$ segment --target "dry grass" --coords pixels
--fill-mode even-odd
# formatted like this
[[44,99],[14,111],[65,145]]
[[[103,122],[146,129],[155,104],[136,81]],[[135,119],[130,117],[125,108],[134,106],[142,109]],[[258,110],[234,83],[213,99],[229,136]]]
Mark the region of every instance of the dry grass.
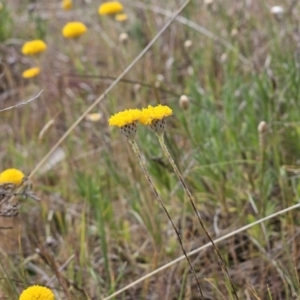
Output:
[[[41,201],[25,200],[18,216],[10,219],[0,217],[0,227],[7,226],[13,229],[0,229],[0,299],[17,299],[23,289],[32,284],[46,285],[53,290],[57,299],[104,299],[114,292],[181,256],[181,250],[171,225],[158,205],[128,145],[118,131],[108,127],[107,120],[110,115],[120,110],[162,103],[171,106],[175,115],[168,120],[166,143],[195,200],[205,226],[214,239],[299,202],[299,75],[298,22],[300,11],[298,1],[281,1],[286,13],[278,18],[269,12],[273,2],[268,0],[247,2],[215,1],[208,6],[193,0],[181,15],[159,38],[143,57],[138,56],[169,20],[170,13],[179,8],[181,1],[169,0],[165,3],[154,0],[148,2],[122,1],[129,18],[123,25],[109,17],[97,16],[98,1],[74,1],[74,8],[67,12],[61,10],[59,2],[43,1],[36,2],[9,0],[0,18],[0,110],[30,99],[43,90],[38,98],[24,105],[1,112],[0,136],[2,142],[0,147],[1,169],[15,167],[30,175],[33,186]],[[298,299],[299,281],[299,221],[297,209],[264,222],[217,243],[240,299]],[[180,232],[186,249],[192,250],[209,243],[186,197],[152,133],[145,128],[138,128],[137,142],[145,155],[146,164],[159,192]],[[118,294],[115,299],[199,299],[196,283],[184,259]],[[211,248],[206,248],[190,256],[206,299],[233,299],[232,289]],[[36,63],[34,58],[23,56],[20,51],[23,42],[39,37],[47,42],[48,50],[38,58],[42,71],[38,77],[28,80],[21,78],[22,71]],[[76,41],[64,40],[61,34],[62,25],[71,20],[81,21],[87,25],[89,31]],[[90,112],[101,112],[101,120],[92,123],[83,114],[94,103]],[[257,125],[266,120],[265,146],[262,150]],[[112,89],[111,84],[135,59],[136,63]],[[187,111],[179,106],[179,97],[186,93],[190,101]],[[121,42],[118,37],[125,31],[129,40]],[[184,46],[186,40],[192,40],[191,48]],[[73,131],[68,131],[77,119]],[[50,154],[44,164],[39,163]]]

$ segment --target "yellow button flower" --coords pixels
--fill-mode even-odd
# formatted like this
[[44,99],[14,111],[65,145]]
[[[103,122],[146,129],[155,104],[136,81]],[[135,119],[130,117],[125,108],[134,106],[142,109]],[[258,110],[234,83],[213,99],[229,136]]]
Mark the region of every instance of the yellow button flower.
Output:
[[63,27],[62,32],[63,36],[66,38],[75,38],[80,36],[86,32],[87,30],[87,28],[83,23],[79,22],[69,22]]
[[69,10],[71,9],[73,5],[72,0],[63,0],[62,3],[62,8],[65,10]]
[[120,21],[118,22],[123,22],[127,20],[128,19],[128,15],[124,13],[120,14],[118,14],[115,16],[115,20]]
[[149,104],[148,108],[144,108],[142,111],[139,121],[144,125],[149,125],[155,120],[160,120],[171,115],[172,115],[172,109],[167,106],[163,105],[160,105],[153,107],[150,105]]
[[116,1],[107,1],[109,2],[104,2],[104,3],[100,5],[98,11],[99,15],[107,15],[120,13],[123,9],[123,5],[120,2]]
[[47,49],[47,46],[45,42],[41,40],[34,40],[24,43],[24,44],[21,51],[23,55],[34,55],[43,52]]
[[5,184],[13,184],[17,186],[21,184],[22,183],[25,176],[22,171],[12,168],[11,169],[7,169],[1,173],[0,174],[0,185]]
[[35,285],[28,288],[22,292],[19,298],[19,300],[55,300],[55,298],[53,292],[49,289],[45,287],[36,285]]
[[22,73],[22,77],[25,78],[32,78],[36,76],[40,73],[40,68],[38,67],[32,67],[34,68],[30,68],[26,70]]
[[86,116],[86,120],[90,121],[91,122],[97,122],[101,120],[102,116],[102,114],[100,113],[91,113]]
[[109,120],[109,125],[112,126],[118,126],[122,134],[126,136],[129,140],[133,140],[135,136],[137,129],[137,122],[140,118],[141,112],[139,109],[130,109],[118,113],[112,116]]
[[138,109],[129,109],[118,113],[110,117],[109,121],[109,125],[112,126],[122,127],[129,124],[133,123],[139,120],[141,115],[141,111]]

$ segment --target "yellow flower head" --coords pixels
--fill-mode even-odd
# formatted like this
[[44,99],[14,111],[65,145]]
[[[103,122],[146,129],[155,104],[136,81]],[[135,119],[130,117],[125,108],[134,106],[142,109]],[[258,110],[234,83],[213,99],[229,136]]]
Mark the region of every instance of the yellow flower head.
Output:
[[65,10],[69,10],[71,9],[73,5],[72,0],[63,0],[62,3],[62,8]]
[[163,105],[160,105],[153,107],[150,105],[149,104],[148,108],[144,108],[141,113],[139,120],[143,125],[151,125],[152,121],[156,120],[160,120],[171,115],[172,115],[172,109],[167,106]]
[[25,78],[31,78],[37,76],[40,72],[40,68],[38,67],[32,67],[34,68],[30,68],[26,70],[22,73],[22,77]]
[[13,184],[17,186],[21,184],[22,183],[25,176],[24,176],[23,172],[22,172],[19,170],[11,168],[12,169],[7,169],[1,173],[0,174],[0,185],[5,184]]
[[115,20],[120,21],[118,22],[123,22],[127,20],[128,19],[128,15],[124,13],[120,14],[118,14],[115,16]]
[[83,23],[79,22],[69,22],[63,27],[62,32],[63,36],[66,38],[75,38],[80,36],[86,32],[87,30],[87,28]]
[[130,110],[125,110],[114,115],[110,117],[109,121],[109,125],[112,126],[122,127],[129,124],[133,123],[140,119],[141,113],[142,112],[138,109],[128,109]]
[[31,40],[33,41],[29,41],[24,44],[21,51],[22,51],[22,54],[27,55],[34,55],[43,52],[47,49],[47,46],[45,42],[41,40]]
[[22,292],[19,298],[19,300],[55,300],[55,298],[53,292],[49,289],[45,287],[36,285],[35,285],[28,288]]
[[109,2],[104,2],[104,3],[100,5],[98,11],[99,15],[107,15],[120,13],[123,9],[123,5],[120,2],[116,1],[107,1]]
[[93,122],[97,122],[101,120],[102,116],[102,114],[100,113],[91,113],[87,115],[86,118],[88,121]]

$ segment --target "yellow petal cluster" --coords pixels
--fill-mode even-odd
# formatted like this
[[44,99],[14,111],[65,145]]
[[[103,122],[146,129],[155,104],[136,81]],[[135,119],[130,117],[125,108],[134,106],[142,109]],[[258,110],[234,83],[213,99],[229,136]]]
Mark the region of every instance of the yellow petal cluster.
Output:
[[19,298],[19,300],[55,300],[55,298],[53,292],[49,289],[45,287],[36,285],[35,285],[28,288],[22,292]]
[[110,117],[109,121],[109,125],[112,126],[122,127],[126,125],[131,124],[139,120],[141,115],[141,111],[138,109],[129,109],[118,113]]
[[141,117],[140,115],[139,121],[144,125],[149,125],[151,124],[153,120],[160,120],[171,115],[172,115],[172,109],[169,107],[164,105],[160,105],[153,107],[150,105],[149,104],[148,108],[144,108],[141,112]]
[[115,16],[115,20],[120,21],[118,22],[123,22],[127,20],[128,19],[128,15],[124,13],[120,14],[118,14]]
[[0,185],[5,184],[13,184],[17,186],[21,184],[22,183],[25,176],[22,171],[18,170],[19,169],[9,168],[11,169],[6,169],[6,170],[0,173]]
[[80,36],[86,32],[87,30],[87,28],[83,23],[79,22],[69,22],[63,27],[62,32],[63,36],[66,38],[75,38]]
[[36,76],[40,73],[40,68],[38,67],[32,67],[34,68],[30,68],[26,70],[22,73],[22,77],[25,78],[32,78]]
[[86,118],[88,121],[93,122],[97,122],[101,120],[102,116],[102,114],[100,113],[91,113],[87,115]]
[[104,3],[100,5],[98,11],[99,15],[105,15],[116,14],[120,13],[123,9],[123,5],[120,2],[116,1],[107,1],[109,2],[104,2]]
[[63,10],[69,10],[71,9],[73,5],[72,0],[63,0],[62,2],[62,6]]
[[34,55],[43,52],[47,49],[47,46],[45,42],[41,40],[34,40],[24,43],[24,44],[21,51],[24,55]]

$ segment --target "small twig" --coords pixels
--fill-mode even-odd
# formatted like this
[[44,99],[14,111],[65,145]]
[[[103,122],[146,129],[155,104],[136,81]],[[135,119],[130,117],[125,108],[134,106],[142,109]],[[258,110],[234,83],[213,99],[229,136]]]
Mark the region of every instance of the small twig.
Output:
[[0,74],[0,79],[4,76],[5,72],[6,66],[4,63],[0,62],[0,65],[3,66],[3,70]]
[[[170,90],[167,90],[162,88],[158,88],[153,85],[140,81],[136,80],[132,80],[124,78],[119,80],[122,82],[132,84],[138,84],[141,86],[146,87],[152,89],[156,89],[162,92],[175,96],[179,98],[181,95],[182,94],[178,94]],[[69,74],[63,74],[62,77],[76,77],[92,79],[101,79],[105,80],[105,79],[113,81],[114,80],[116,80],[116,77],[110,76],[97,75],[81,74],[71,74],[67,73]]]
[[11,109],[19,107],[27,104],[34,100],[35,100],[42,94],[43,90],[41,90],[36,96],[30,99],[17,104],[13,106],[8,107],[0,110],[0,112],[6,111]]
[[[63,265],[59,267],[59,272],[62,272],[69,264],[75,257],[75,254],[72,254]],[[47,284],[46,282],[46,286],[50,286],[55,279],[58,277],[54,276],[51,276],[53,277],[49,278]]]

